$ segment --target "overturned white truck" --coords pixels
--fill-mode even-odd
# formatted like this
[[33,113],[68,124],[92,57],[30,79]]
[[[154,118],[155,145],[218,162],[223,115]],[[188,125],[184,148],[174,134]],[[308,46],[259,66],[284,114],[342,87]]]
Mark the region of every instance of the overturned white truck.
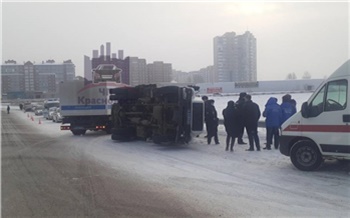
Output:
[[110,101],[118,101],[112,105],[112,125],[111,138],[114,140],[128,140],[135,139],[152,140],[156,144],[164,142],[179,143],[188,143],[192,137],[198,135],[203,131],[204,115],[204,103],[200,98],[195,96],[195,92],[199,87],[186,87],[170,86],[158,87],[155,85],[140,85],[135,87],[127,87],[110,89]]

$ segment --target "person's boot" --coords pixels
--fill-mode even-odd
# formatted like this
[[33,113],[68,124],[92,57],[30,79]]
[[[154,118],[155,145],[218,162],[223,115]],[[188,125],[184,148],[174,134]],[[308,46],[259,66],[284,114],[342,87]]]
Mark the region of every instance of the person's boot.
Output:
[[238,144],[242,144],[243,145],[248,144],[244,142],[242,138],[240,139],[238,139]]
[[265,150],[271,150],[271,146],[267,144],[266,147],[262,148]]
[[260,143],[259,142],[260,141],[256,142],[256,147],[257,151],[260,151]]

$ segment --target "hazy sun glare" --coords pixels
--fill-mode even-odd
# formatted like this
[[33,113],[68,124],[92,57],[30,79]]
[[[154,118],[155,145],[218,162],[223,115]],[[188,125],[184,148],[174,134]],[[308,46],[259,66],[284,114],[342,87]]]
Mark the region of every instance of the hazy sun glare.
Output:
[[245,3],[244,2],[240,3],[235,3],[227,5],[225,12],[230,15],[236,15],[238,14],[250,16],[257,15],[261,15],[273,12],[277,10],[278,9],[277,5],[272,3],[253,2],[249,2]]

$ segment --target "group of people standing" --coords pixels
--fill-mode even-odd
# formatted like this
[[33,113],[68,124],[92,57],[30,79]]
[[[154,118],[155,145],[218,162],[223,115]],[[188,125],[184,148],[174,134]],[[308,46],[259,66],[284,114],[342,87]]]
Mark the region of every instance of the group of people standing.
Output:
[[[274,138],[274,145],[277,150],[279,143],[279,131],[281,124],[296,112],[296,104],[289,94],[283,96],[281,105],[277,105],[277,98],[271,97],[265,105],[265,109],[261,115],[259,105],[252,101],[252,96],[244,92],[239,94],[239,99],[235,102],[231,100],[227,103],[227,107],[222,112],[224,119],[225,130],[227,134],[226,139],[226,146],[225,151],[232,151],[237,137],[238,144],[248,144],[243,141],[244,128],[246,130],[249,142],[249,147],[246,151],[254,151],[255,149],[260,152],[260,142],[258,134],[258,122],[262,114],[265,118],[266,116],[266,131],[267,133],[266,138],[267,140],[265,149],[271,150],[272,138]],[[209,145],[213,137],[216,144],[219,144],[218,131],[219,120],[217,116],[217,112],[215,108],[213,99],[209,100],[207,96],[203,96],[202,98],[205,103],[205,120],[207,132],[207,141]]]
[[274,145],[275,149],[278,149],[279,145],[279,131],[281,127],[282,124],[290,117],[294,114],[296,113],[296,101],[290,97],[292,96],[288,94],[287,94],[282,97],[282,104],[280,105],[276,102],[278,102],[277,98],[273,97],[270,97],[267,102],[265,106],[265,111],[264,109],[263,115],[266,119],[265,124],[266,122],[266,147],[263,149],[271,150],[272,140],[274,141]]

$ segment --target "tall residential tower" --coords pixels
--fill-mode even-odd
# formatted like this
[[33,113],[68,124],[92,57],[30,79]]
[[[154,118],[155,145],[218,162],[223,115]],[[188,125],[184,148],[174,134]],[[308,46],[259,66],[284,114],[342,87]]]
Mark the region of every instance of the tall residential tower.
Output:
[[253,82],[257,81],[257,66],[256,43],[256,39],[253,34],[247,31],[242,35],[238,35],[234,32],[225,33],[224,35],[215,37],[214,40],[214,71],[215,76],[214,81],[217,82]]

